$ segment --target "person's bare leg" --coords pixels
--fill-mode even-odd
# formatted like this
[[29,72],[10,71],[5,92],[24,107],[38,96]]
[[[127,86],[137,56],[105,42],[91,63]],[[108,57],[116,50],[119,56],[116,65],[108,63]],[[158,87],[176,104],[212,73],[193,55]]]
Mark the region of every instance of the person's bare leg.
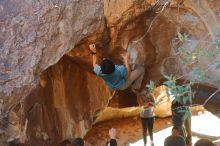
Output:
[[136,69],[141,73],[140,76],[133,82],[132,87],[134,89],[140,89],[142,84],[143,79],[145,74],[145,70],[144,67],[140,66]]

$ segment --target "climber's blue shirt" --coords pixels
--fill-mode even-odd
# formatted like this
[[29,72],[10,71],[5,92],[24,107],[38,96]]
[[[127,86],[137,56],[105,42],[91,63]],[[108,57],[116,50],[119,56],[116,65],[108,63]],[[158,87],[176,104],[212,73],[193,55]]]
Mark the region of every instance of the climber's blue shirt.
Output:
[[99,76],[104,79],[104,80],[108,86],[112,89],[120,89],[124,85],[126,80],[127,70],[125,66],[123,65],[115,65],[115,71],[111,74],[103,74],[101,70],[101,68],[97,63],[96,66],[94,68],[94,72]]

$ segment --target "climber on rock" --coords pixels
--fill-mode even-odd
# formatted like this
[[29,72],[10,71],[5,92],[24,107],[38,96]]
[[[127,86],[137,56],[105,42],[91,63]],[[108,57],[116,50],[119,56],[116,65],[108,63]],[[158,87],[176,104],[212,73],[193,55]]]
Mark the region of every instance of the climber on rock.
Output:
[[90,50],[92,55],[93,55],[93,63],[94,71],[97,75],[101,77],[110,88],[114,90],[123,90],[131,86],[133,91],[135,91],[135,92],[141,88],[142,81],[145,73],[145,70],[143,66],[136,66],[136,67],[132,72],[128,62],[129,60],[129,54],[127,53],[124,55],[122,55],[124,63],[124,65],[120,65],[116,64],[113,63],[112,60],[104,58],[99,65],[98,63],[97,65],[96,48],[95,44],[90,44],[89,47]]

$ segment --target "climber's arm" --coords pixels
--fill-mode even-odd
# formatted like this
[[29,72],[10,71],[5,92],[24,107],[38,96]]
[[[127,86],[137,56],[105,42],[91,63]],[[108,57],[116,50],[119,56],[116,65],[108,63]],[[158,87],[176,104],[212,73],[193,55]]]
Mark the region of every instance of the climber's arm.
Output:
[[90,50],[92,55],[93,63],[93,64],[94,69],[97,63],[96,49],[96,48],[95,44],[90,44],[89,47]]
[[94,54],[92,55],[93,61],[93,66],[95,69],[95,67],[97,63],[97,58],[96,54]]

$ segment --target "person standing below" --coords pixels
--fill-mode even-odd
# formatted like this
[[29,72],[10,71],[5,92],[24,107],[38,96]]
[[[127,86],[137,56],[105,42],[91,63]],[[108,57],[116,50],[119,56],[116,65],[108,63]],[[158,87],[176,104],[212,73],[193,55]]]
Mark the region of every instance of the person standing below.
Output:
[[110,142],[109,140],[106,144],[106,146],[117,146],[116,135],[116,129],[112,128],[110,130],[109,128],[109,132]]
[[207,139],[201,139],[197,141],[194,145],[195,146],[218,146],[216,145],[211,141]]
[[189,106],[184,105],[182,104],[178,101],[173,101],[172,104],[171,108],[172,110],[172,120],[173,126],[178,127],[179,129],[180,135],[185,138],[186,142],[188,146],[192,145],[191,130],[191,115],[192,117],[191,111],[189,107]]
[[97,64],[97,59],[96,54],[97,52],[95,44],[92,44],[88,46],[93,56],[93,65],[94,71],[96,74],[97,75],[103,79],[108,86],[109,87],[114,90],[123,90],[129,87],[130,86],[132,86],[133,91],[136,91],[140,89],[145,72],[145,71],[144,67],[140,66],[136,66],[136,67],[132,72],[129,63],[129,55],[127,52],[126,55],[121,56],[123,57],[124,65],[116,65],[109,59],[103,59],[100,64]]
[[184,138],[180,135],[180,131],[179,131],[178,127],[173,127],[172,130],[172,135],[167,137],[164,142],[164,146],[186,146],[186,143]]
[[143,105],[140,109],[140,115],[143,131],[143,136],[144,146],[146,146],[147,142],[147,130],[148,130],[151,142],[151,146],[154,146],[153,139],[153,135],[154,119],[155,115],[154,113],[155,101],[153,95],[151,93],[147,93],[147,95],[142,97],[143,99]]

